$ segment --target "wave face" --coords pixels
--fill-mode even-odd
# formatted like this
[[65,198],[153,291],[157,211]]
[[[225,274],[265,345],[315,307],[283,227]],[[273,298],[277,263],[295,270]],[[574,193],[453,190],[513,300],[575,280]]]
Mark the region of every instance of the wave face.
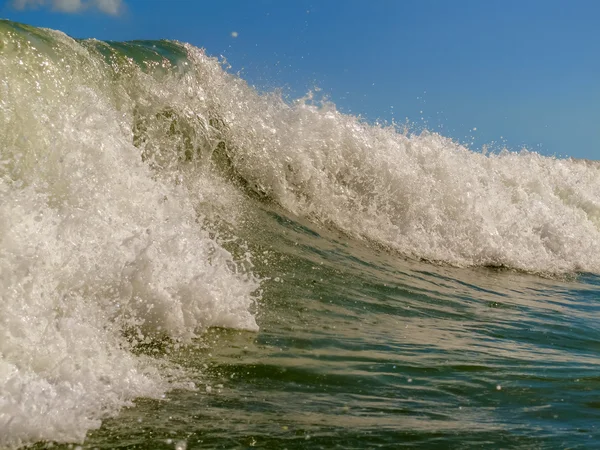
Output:
[[[59,32],[32,28],[2,21],[0,28],[0,446],[14,447],[44,440],[64,442],[82,441],[88,431],[137,397],[159,397],[182,377],[180,371],[163,357],[151,357],[137,349],[161,340],[189,342],[202,330],[212,326],[257,330],[253,309],[260,283],[235,232],[245,227],[244,212],[256,200],[276,203],[289,212],[408,257],[459,266],[497,266],[544,274],[600,272],[600,168],[593,163],[544,157],[530,152],[481,155],[435,133],[410,134],[369,124],[336,110],[334,104],[303,99],[291,104],[277,94],[260,94],[195,46],[170,42],[107,43],[94,40],[76,41]],[[224,240],[237,240],[235,252]]]
[[410,257],[465,267],[472,266],[508,267],[528,272],[552,274],[583,271],[598,273],[600,266],[600,166],[594,163],[545,157],[532,152],[489,154],[476,153],[439,134],[426,132],[416,135],[398,133],[396,129],[368,125],[357,118],[339,113],[331,103],[316,106],[301,102],[290,106],[276,96],[260,96],[238,82],[222,94],[223,114],[227,121],[233,163],[243,178],[290,211],[325,224],[331,224],[355,238],[362,238]]

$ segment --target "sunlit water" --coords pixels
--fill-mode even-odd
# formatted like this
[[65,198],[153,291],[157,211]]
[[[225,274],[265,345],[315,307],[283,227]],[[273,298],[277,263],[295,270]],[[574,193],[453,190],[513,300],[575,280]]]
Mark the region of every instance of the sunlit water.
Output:
[[109,43],[73,40],[59,33],[0,21],[0,447],[172,448],[596,448],[600,447],[600,340],[598,290],[600,283],[600,171],[594,163],[547,158],[530,152],[481,155],[436,134],[409,135],[390,128],[374,127],[307,98],[290,105],[274,94],[259,94],[197,48],[168,42]]

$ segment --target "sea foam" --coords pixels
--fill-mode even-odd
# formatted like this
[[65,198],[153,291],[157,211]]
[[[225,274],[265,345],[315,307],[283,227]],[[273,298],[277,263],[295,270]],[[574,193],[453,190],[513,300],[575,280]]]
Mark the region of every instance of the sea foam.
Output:
[[[541,274],[588,272],[600,273],[600,166],[592,162],[543,156],[525,149],[515,153],[505,149],[495,153],[475,152],[444,136],[426,131],[417,134],[367,123],[356,117],[340,113],[332,102],[313,102],[310,97],[289,104],[276,94],[262,95],[233,79],[215,93],[225,122],[230,158],[238,173],[258,192],[271,198],[293,213],[342,230],[355,238],[364,239],[409,257],[459,266],[482,266],[503,267]],[[190,54],[202,58],[198,51],[190,47]]]
[[[257,330],[257,324],[251,311],[258,280],[209,233],[203,203],[219,201],[231,211],[237,206],[235,195],[209,173],[186,183],[183,169],[175,178],[169,170],[163,172],[142,161],[139,148],[133,145],[134,99],[113,77],[116,73],[105,61],[61,33],[38,30],[24,30],[2,22],[0,66],[0,146],[0,432],[0,447],[14,447],[40,441],[81,442],[88,431],[137,397],[160,397],[180,374],[178,368],[132,351],[136,345],[165,339],[188,342],[206,327],[221,326]],[[139,69],[132,70],[131,76],[146,77]]]

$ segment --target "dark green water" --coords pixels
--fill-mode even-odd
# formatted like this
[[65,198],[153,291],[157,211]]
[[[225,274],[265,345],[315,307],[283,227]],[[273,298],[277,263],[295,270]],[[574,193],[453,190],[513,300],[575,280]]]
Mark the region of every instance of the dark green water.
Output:
[[257,259],[257,272],[272,278],[263,284],[264,295],[258,309],[259,333],[210,329],[199,342],[167,357],[197,372],[198,391],[171,391],[163,401],[141,400],[115,418],[104,422],[101,429],[90,434],[83,448],[176,448],[184,443],[189,448],[334,448],[521,449],[598,448],[600,415],[599,332],[598,277],[584,275],[574,281],[558,281],[507,271],[483,269],[456,269],[414,262],[366,246],[334,232],[258,207],[252,217],[261,235],[255,235],[253,253],[265,256]]

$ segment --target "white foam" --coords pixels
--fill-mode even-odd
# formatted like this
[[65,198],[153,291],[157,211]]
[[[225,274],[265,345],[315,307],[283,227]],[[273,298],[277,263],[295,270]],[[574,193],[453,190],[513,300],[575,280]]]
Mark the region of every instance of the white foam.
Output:
[[[158,370],[159,362],[130,352],[135,342],[166,337],[187,342],[200,330],[213,325],[257,330],[251,308],[258,283],[202,226],[206,219],[203,203],[217,202],[234,216],[237,193],[206,171],[180,171],[176,180],[175,170],[159,172],[140,159],[140,150],[133,143],[134,101],[101,60],[64,35],[52,33],[55,49],[42,52],[26,39],[5,34],[0,63],[0,134],[1,138],[0,197],[0,447],[15,447],[43,440],[66,442],[82,441],[88,430],[99,426],[101,419],[113,414],[137,397],[161,397],[179,371],[173,366]],[[131,76],[145,76],[133,70]]]
[[[597,164],[547,157],[526,150],[486,155],[472,151],[439,134],[426,132],[416,135],[398,132],[395,128],[368,125],[358,118],[340,113],[332,103],[315,104],[309,97],[290,105],[275,94],[260,95],[238,80],[223,79],[212,93],[228,126],[231,158],[238,172],[258,190],[267,194],[292,212],[341,229],[355,237],[366,239],[412,257],[462,266],[504,266],[532,272],[552,274],[581,271],[600,272],[600,168]],[[201,66],[203,55],[190,48]]]

